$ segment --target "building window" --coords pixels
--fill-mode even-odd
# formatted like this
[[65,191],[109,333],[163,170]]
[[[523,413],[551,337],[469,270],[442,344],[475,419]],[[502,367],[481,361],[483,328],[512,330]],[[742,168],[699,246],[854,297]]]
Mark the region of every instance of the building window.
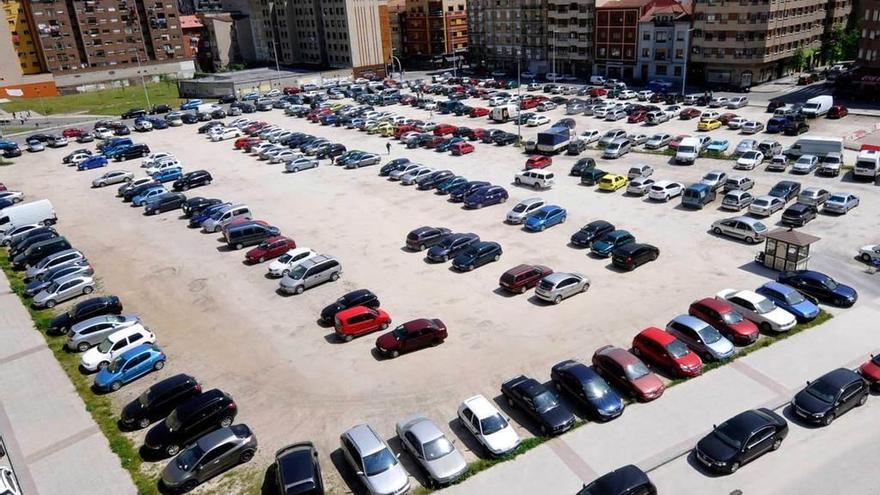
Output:
[[666,76],[667,74],[667,66],[665,65],[657,65],[655,68],[655,74],[658,76]]
[[646,31],[643,34],[643,41],[649,41],[651,40],[651,36],[650,32]]
[[682,75],[682,67],[680,66],[674,66],[674,76],[677,77],[681,77]]
[[642,57],[645,58],[650,58],[651,54],[651,52],[650,48],[643,48],[642,53]]

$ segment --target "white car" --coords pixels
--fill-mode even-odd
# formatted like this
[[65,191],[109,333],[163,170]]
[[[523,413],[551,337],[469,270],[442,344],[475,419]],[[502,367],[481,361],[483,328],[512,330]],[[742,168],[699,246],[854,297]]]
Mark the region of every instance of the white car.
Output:
[[766,195],[755,198],[749,206],[749,213],[756,216],[767,217],[780,210],[784,207],[785,203],[783,199],[773,196]]
[[269,163],[274,164],[291,161],[298,158],[302,158],[302,155],[290,149],[283,149],[269,157]]
[[161,171],[173,168],[180,168],[180,164],[177,160],[174,159],[162,162],[157,165],[147,168],[146,171],[147,174],[152,176]]
[[110,138],[114,137],[113,131],[107,128],[101,127],[94,129],[93,133],[97,139],[104,140],[110,139]]
[[716,119],[720,116],[720,112],[712,110],[708,110],[701,113],[700,118],[701,120],[705,119],[707,120],[712,119]]
[[464,426],[476,439],[482,445],[494,456],[502,456],[514,450],[521,442],[519,435],[515,432],[507,419],[482,395],[477,395],[463,401],[458,410],[458,417]]
[[666,180],[662,180],[654,183],[650,188],[648,193],[650,199],[657,201],[667,201],[682,194],[684,187],[681,183]]
[[859,249],[859,259],[866,263],[869,263],[876,260],[880,260],[880,244],[875,245],[868,245],[864,246]]
[[536,111],[542,111],[540,112],[553,110],[557,108],[557,104],[551,101],[543,101],[536,106]]
[[70,158],[68,166],[74,166],[91,157],[91,155],[84,153],[74,153]]
[[595,129],[591,129],[583,132],[578,136],[578,139],[587,143],[588,144],[598,141],[601,137],[600,131]]
[[594,107],[593,112],[593,116],[600,119],[604,119],[610,111],[616,108],[612,105],[603,105],[605,106]]
[[169,158],[174,158],[174,154],[167,152],[158,152],[152,153],[142,159],[141,166],[143,168],[147,168],[155,165],[158,161]]
[[770,331],[779,332],[788,331],[796,325],[797,321],[794,315],[776,306],[772,301],[761,295],[749,290],[724,289],[716,294],[716,299],[728,302],[745,318],[753,322],[766,332]]
[[737,130],[742,128],[744,124],[750,121],[743,117],[734,117],[728,121],[727,127],[732,130]]
[[641,101],[645,101],[651,98],[654,94],[654,92],[649,90],[641,90],[643,91],[639,91],[636,95],[638,100]]
[[735,169],[746,170],[752,170],[763,163],[764,159],[764,156],[762,152],[754,150],[750,150],[745,152],[738,158],[734,167]]
[[498,96],[494,96],[490,98],[489,97],[488,103],[490,107],[500,106],[505,104],[509,101],[506,97]]
[[282,277],[286,275],[299,263],[318,255],[318,253],[308,248],[302,247],[298,247],[291,250],[272,261],[267,267],[268,275],[274,278]]
[[25,196],[23,192],[19,191],[2,191],[0,194],[0,199],[4,199],[9,201],[13,203],[18,203],[22,201]]
[[251,148],[251,154],[259,156],[263,152],[275,148],[277,145],[267,142],[263,142]]
[[129,350],[139,345],[146,343],[155,343],[156,339],[155,335],[141,324],[136,324],[120,330],[111,334],[97,346],[93,347],[84,353],[81,358],[81,367],[88,371],[92,372],[102,369],[108,365],[117,357]]
[[622,100],[626,100],[636,98],[637,94],[635,91],[631,90],[624,90],[619,93],[618,98],[618,99]]
[[527,120],[527,126],[531,126],[531,127],[548,124],[550,123],[550,119],[544,115],[535,115]]
[[792,166],[791,173],[804,174],[809,174],[817,168],[819,164],[819,158],[814,155],[802,155],[796,160]]
[[521,224],[527,216],[545,205],[547,203],[541,198],[537,197],[533,197],[522,200],[509,211],[506,216],[505,221],[510,224]]
[[241,131],[237,128],[226,128],[220,132],[216,133],[211,136],[211,140],[215,142],[241,137]]

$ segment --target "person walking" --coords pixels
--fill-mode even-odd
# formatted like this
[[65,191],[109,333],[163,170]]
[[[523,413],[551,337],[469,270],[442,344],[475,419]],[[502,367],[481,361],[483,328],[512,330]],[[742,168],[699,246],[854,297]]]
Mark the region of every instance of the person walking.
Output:
[[391,146],[390,142],[386,142],[386,146],[387,154],[390,155],[391,147]]
[[335,165],[335,161],[336,157],[335,155],[331,155],[330,157],[331,165]]

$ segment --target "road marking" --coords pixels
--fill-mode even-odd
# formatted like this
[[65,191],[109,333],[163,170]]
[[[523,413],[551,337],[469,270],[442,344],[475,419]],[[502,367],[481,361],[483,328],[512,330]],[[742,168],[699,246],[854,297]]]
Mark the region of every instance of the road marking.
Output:
[[761,385],[777,394],[784,396],[790,395],[790,391],[784,386],[767,375],[739,359],[730,363],[731,367]]
[[563,438],[558,437],[549,442],[550,448],[557,456],[570,470],[584,481],[591,481],[597,477],[597,473],[584,461],[582,457],[577,454]]
[[28,464],[33,464],[48,456],[75,444],[87,438],[100,432],[99,428],[94,424],[80,431],[54,443],[29,455],[24,461]]
[[38,345],[1,358],[0,359],[0,366],[7,364],[11,362],[43,350],[49,350],[46,345]]

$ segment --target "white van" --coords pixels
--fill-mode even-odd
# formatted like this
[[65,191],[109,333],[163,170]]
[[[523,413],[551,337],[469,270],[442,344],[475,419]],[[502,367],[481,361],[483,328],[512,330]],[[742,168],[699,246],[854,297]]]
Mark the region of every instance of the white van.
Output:
[[827,113],[833,105],[833,97],[830,95],[820,95],[807,100],[800,112],[807,117],[814,118],[827,114]]
[[554,174],[553,172],[545,170],[527,170],[519,172],[515,175],[515,183],[518,185],[527,185],[539,189],[550,188],[555,183]]
[[676,150],[675,159],[676,163],[689,164],[693,164],[698,156],[701,145],[698,138],[693,137],[689,137],[682,140]]
[[859,152],[853,171],[853,178],[867,180],[876,180],[877,176],[880,175],[880,151],[874,150],[864,150]]
[[49,200],[39,200],[26,203],[22,203],[12,206],[0,210],[0,232],[5,232],[12,228],[24,225],[41,223],[45,225],[51,225],[56,223],[57,219],[53,205]]

